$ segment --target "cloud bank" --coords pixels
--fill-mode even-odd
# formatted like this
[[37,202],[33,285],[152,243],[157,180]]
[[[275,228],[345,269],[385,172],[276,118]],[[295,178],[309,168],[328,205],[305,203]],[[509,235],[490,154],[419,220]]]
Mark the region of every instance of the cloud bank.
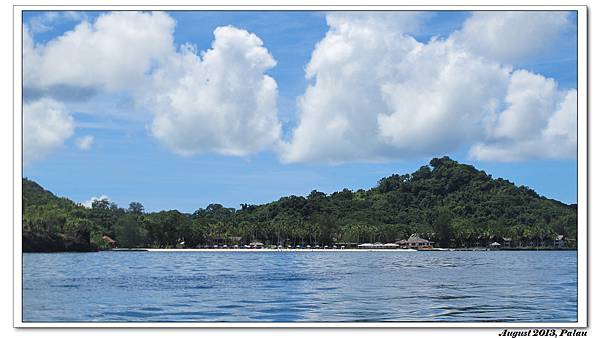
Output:
[[[33,33],[46,31],[55,18],[49,15],[24,27],[23,47],[24,67],[24,145],[25,163],[40,159],[60,147],[74,134],[74,123],[69,108],[70,103],[85,101],[99,93],[129,93],[137,105],[145,108],[150,115],[149,133],[175,153],[186,156],[208,153],[236,156],[247,156],[265,150],[275,151],[283,162],[318,162],[383,161],[444,154],[466,148],[472,158],[489,161],[515,161],[533,159],[575,158],[576,154],[576,89],[561,90],[555,80],[512,66],[532,59],[544,52],[570,23],[566,12],[474,12],[456,32],[424,42],[414,38],[427,22],[427,14],[416,12],[331,13],[327,15],[328,32],[316,45],[304,71],[309,84],[298,98],[297,121],[285,139],[277,110],[278,84],[268,73],[277,63],[258,35],[232,26],[216,27],[211,47],[201,53],[192,44],[174,45],[175,21],[165,12],[112,12],[100,15],[93,23],[85,18],[72,30],[43,44],[34,43]],[[84,150],[91,147],[93,138],[75,140],[75,145]]]
[[[565,13],[494,12],[493,14],[475,13],[465,21],[463,28],[445,39],[435,38],[425,43],[419,42],[409,34],[403,25],[399,25],[390,17],[369,18],[375,14],[337,14],[326,17],[330,30],[316,46],[306,70],[306,77],[314,81],[299,99],[299,122],[290,139],[282,148],[281,157],[284,162],[319,162],[375,161],[444,154],[468,145],[472,158],[491,161],[510,161],[534,158],[573,158],[576,154],[576,90],[560,91],[554,80],[523,70],[515,70],[507,62],[531,56],[543,50],[567,22]],[[364,15],[363,20],[357,20],[357,15]]]

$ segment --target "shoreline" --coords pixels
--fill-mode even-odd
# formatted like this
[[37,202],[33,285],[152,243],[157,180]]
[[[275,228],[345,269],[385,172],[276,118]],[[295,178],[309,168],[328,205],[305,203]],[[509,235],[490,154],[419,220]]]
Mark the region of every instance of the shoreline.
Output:
[[[301,249],[293,248],[287,249],[265,248],[215,248],[185,249],[172,249],[150,248],[141,248],[137,249],[113,249],[108,251],[124,252],[131,251],[156,252],[375,252],[373,251],[391,252],[395,251],[402,252],[414,252],[419,250],[409,249]],[[444,251],[448,249],[438,250],[439,251]]]
[[182,248],[178,249],[174,248],[169,249],[163,248],[133,248],[129,249],[125,248],[118,249],[104,250],[111,252],[424,252],[467,251],[479,251],[483,252],[496,251],[578,251],[574,248],[553,249],[519,248],[493,249],[479,248],[436,248],[429,250],[403,249],[359,249],[355,248],[345,249],[304,249],[292,248],[288,249],[266,248],[214,248],[186,249]]
[[245,252],[249,253],[266,252],[279,252],[283,253],[288,252],[433,252],[460,251],[489,252],[498,251],[577,251],[577,248],[508,248],[498,249],[476,248],[436,248],[428,250],[404,249],[360,249],[356,248],[342,249],[334,249],[330,248],[326,249],[306,249],[292,248],[288,249],[266,248],[202,248],[198,249],[194,248],[117,248],[113,249],[92,251],[23,251],[23,253],[83,253],[106,252],[163,252],[168,253],[191,252]]

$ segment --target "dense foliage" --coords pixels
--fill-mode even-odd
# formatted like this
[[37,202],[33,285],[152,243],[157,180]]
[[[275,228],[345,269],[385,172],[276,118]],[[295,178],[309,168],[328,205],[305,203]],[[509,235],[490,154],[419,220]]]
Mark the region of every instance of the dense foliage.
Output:
[[390,242],[418,233],[444,247],[480,246],[502,237],[536,245],[559,234],[574,240],[577,235],[577,205],[569,205],[539,196],[536,192],[524,186],[518,187],[503,178],[494,179],[484,172],[445,157],[435,158],[412,174],[394,175],[381,179],[373,189],[352,191],[347,189],[329,194],[313,191],[307,196],[288,196],[264,205],[241,204],[240,209],[227,208],[219,204],[211,204],[190,214],[173,210],[147,213],[139,202],[132,202],[126,210],[106,200],[95,201],[89,209],[63,198],[59,198],[28,179],[23,179],[23,223],[24,237],[43,234],[61,234],[86,239],[101,247],[108,247],[102,236],[114,238],[120,247],[195,247],[199,245],[246,244],[256,240],[266,244],[299,245],[330,245],[336,242]]

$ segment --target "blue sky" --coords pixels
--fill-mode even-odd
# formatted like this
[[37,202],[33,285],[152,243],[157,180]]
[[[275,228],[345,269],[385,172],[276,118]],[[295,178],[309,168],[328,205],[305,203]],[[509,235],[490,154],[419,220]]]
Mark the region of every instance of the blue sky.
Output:
[[[183,53],[178,46],[188,43],[194,45],[199,61],[215,40],[213,32],[217,27],[234,26],[235,30],[224,32],[222,39],[238,44],[253,40],[238,32],[248,32],[258,37],[277,65],[266,65],[257,79],[272,78],[277,83],[276,108],[258,107],[273,111],[280,126],[280,135],[251,148],[243,144],[265,133],[247,136],[253,132],[244,127],[241,141],[232,137],[221,144],[203,145],[197,138],[183,139],[187,126],[180,126],[182,131],[157,129],[159,116],[165,117],[171,126],[181,122],[168,109],[159,111],[144,103],[149,89],[138,84],[116,89],[112,80],[102,83],[72,76],[62,78],[26,62],[24,72],[31,72],[35,88],[60,104],[62,117],[72,125],[62,133],[59,144],[42,148],[43,154],[25,163],[23,175],[35,180],[56,194],[80,202],[103,194],[124,208],[130,201],[140,201],[149,211],[175,209],[190,212],[214,202],[237,208],[240,203],[265,203],[287,195],[306,195],[313,189],[329,193],[346,187],[352,189],[373,187],[380,178],[396,173],[412,172],[435,156],[448,155],[458,161],[469,163],[491,174],[532,188],[542,195],[568,203],[576,203],[576,160],[573,146],[550,136],[558,134],[545,131],[537,138],[526,139],[512,131],[507,134],[502,121],[518,113],[523,124],[529,124],[527,113],[510,93],[511,84],[517,82],[517,74],[527,75],[517,83],[531,85],[533,93],[553,79],[556,86],[548,96],[552,103],[540,125],[549,125],[567,101],[569,90],[576,90],[576,13],[568,13],[562,17],[566,21],[559,27],[544,27],[554,24],[543,18],[526,21],[528,32],[555,32],[539,38],[547,43],[529,53],[493,54],[494,46],[482,51],[468,44],[478,39],[466,27],[484,22],[469,12],[427,12],[401,26],[402,16],[379,20],[379,13],[370,13],[371,20],[322,12],[240,12],[170,12],[166,15],[175,23],[172,33],[173,51],[165,52],[176,61]],[[432,46],[431,39],[446,41],[456,38],[457,43],[443,45],[450,55],[466,50],[468,60],[482,57],[482,75],[497,70],[500,63],[506,70],[498,77],[507,81],[506,87],[498,89],[501,100],[496,109],[499,124],[484,135],[476,128],[464,127],[468,137],[461,138],[460,128],[419,151],[410,151],[411,144],[384,133],[372,135],[372,139],[388,138],[353,152],[343,146],[345,139],[325,138],[319,143],[310,144],[329,131],[324,129],[308,135],[308,142],[295,133],[317,115],[324,125],[342,116],[343,121],[355,121],[341,135],[359,138],[355,117],[344,117],[343,110],[332,117],[314,107],[335,103],[336,86],[349,86],[346,92],[371,93],[370,82],[408,84],[415,80],[404,72],[380,79],[347,78],[332,87],[321,86],[331,73],[349,76],[344,67],[358,59],[372,61],[374,70],[390,64],[380,65],[361,46],[365,44],[355,33],[342,31],[344,27],[363,28],[381,34],[381,42],[406,35],[424,46]],[[50,45],[81,60],[89,56],[74,44],[63,46],[54,42],[69,35],[83,19],[95,26],[98,16],[111,16],[109,12],[83,12],[53,15],[43,12],[25,12],[23,19],[41,59],[50,58]],[[214,119],[203,119],[206,114],[187,107],[182,110],[203,131],[215,130]],[[341,40],[354,53],[348,61],[340,61],[330,54]],[[404,45],[379,45],[376,37],[372,48],[389,54],[391,60]],[[382,99],[380,107],[388,107],[387,116],[393,116],[405,107]],[[172,69],[181,69],[186,75],[188,64],[178,60],[176,68],[156,63],[170,76]],[[90,135],[94,141],[86,147],[77,147],[78,139]],[[81,35],[91,40],[102,30],[99,26]],[[36,126],[53,126],[44,122],[46,109],[34,115],[42,120]],[[66,96],[56,95],[55,84],[69,89]],[[187,87],[172,94],[193,96],[195,92]],[[469,92],[456,105],[470,107]],[[89,90],[89,96],[73,96],[76,88]],[[410,101],[416,115],[428,110]],[[25,144],[36,134],[25,127]],[[454,82],[433,74],[435,80],[455,86]],[[305,75],[311,61],[315,70],[312,78]],[[319,144],[333,152],[310,151]],[[163,83],[179,83],[181,77],[173,76]],[[227,61],[227,46],[217,55]],[[486,152],[474,152],[474,144],[480,144]],[[304,94],[311,87],[317,94],[309,98]],[[162,103],[160,93],[148,97]],[[147,69],[140,76],[151,76],[154,69]],[[235,106],[238,102],[225,101],[222,106]],[[223,118],[230,123],[237,112]],[[250,90],[256,80],[239,90]],[[297,102],[302,96],[308,104],[302,106]],[[45,140],[32,139],[29,144],[39,144]],[[431,141],[424,136],[414,144]],[[182,147],[195,153],[182,155]],[[544,148],[532,146],[538,139]],[[414,46],[413,40],[407,39],[406,46]],[[499,38],[489,44],[507,42]],[[246,81],[243,70],[238,81]],[[402,34],[387,36],[396,29]],[[258,61],[270,61],[264,54]],[[26,84],[25,94],[34,87]],[[226,153],[239,150],[238,156]],[[377,100],[386,93],[377,92]],[[487,96],[480,99],[496,102]],[[501,17],[493,20],[514,20]],[[534,35],[523,38],[539,39]],[[329,157],[331,153],[344,155]]]

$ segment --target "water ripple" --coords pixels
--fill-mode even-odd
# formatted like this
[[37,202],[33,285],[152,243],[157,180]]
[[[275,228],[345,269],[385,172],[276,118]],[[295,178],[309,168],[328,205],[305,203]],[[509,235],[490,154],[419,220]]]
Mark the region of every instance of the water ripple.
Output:
[[110,252],[71,254],[24,254],[23,279],[23,317],[25,321],[101,321],[194,321],[245,322],[249,321],[298,322],[333,321],[345,322],[384,321],[429,321],[468,322],[507,321],[511,322],[562,321],[577,321],[577,305],[576,252],[462,252],[367,252],[339,253],[335,252],[289,253],[176,253]]

